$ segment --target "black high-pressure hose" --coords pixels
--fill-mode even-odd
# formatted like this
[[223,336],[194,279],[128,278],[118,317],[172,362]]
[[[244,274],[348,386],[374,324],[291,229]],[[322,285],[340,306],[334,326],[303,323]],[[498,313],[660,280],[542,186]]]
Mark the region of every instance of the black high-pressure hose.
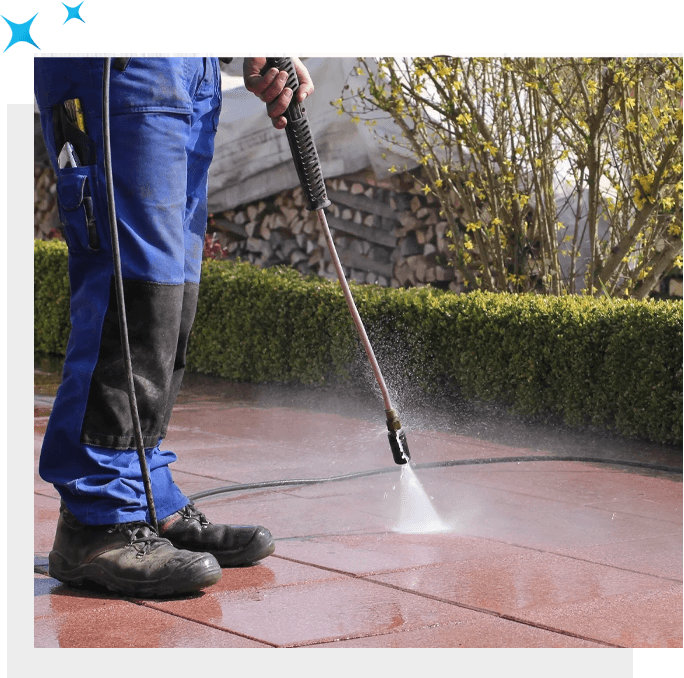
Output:
[[[557,456],[543,455],[526,455],[522,456],[481,458],[416,464],[411,463],[412,468],[418,469],[506,463],[540,462],[544,461],[557,462],[569,461],[639,468],[673,474],[682,474],[683,468],[652,463],[627,460],[620,460],[598,457],[586,457],[575,455],[561,455]],[[287,479],[225,486],[196,493],[188,498],[193,501],[233,492],[292,486],[309,485],[355,479],[398,471],[397,466],[383,468],[328,477],[307,479]]]
[[125,309],[123,284],[116,215],[111,157],[111,147],[109,109],[109,98],[111,63],[111,58],[105,58],[103,72],[103,91],[102,108],[103,128],[104,162],[113,261],[114,265],[114,282],[116,290],[119,323],[122,349],[127,380],[127,387],[130,409],[134,428],[137,450],[151,523],[154,528],[158,533],[158,525],[149,472],[143,444],[142,434],[136,399]]

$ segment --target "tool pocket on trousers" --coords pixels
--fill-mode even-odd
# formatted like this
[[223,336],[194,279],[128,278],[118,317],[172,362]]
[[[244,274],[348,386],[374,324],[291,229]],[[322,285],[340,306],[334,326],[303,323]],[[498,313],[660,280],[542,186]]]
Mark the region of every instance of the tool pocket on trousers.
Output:
[[153,58],[130,58],[124,63],[118,58],[114,60],[114,70],[111,77],[110,102],[110,110],[113,115],[140,112],[172,112],[186,114],[193,113],[191,63],[193,59],[176,57],[172,58]]
[[74,170],[64,170],[64,174],[57,179],[57,193],[60,221],[65,239],[71,254],[84,254],[98,251],[100,247],[100,240],[95,213],[92,189],[92,180],[89,174],[83,172],[83,168],[78,168]]

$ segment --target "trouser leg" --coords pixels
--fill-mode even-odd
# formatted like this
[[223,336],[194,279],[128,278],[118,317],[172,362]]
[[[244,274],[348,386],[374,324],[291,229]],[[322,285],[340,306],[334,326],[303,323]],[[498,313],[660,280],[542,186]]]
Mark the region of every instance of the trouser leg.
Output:
[[[157,513],[160,519],[184,506],[188,501],[174,484],[168,467],[176,455],[159,449],[182,378],[187,342],[194,315],[206,217],[206,180],[220,104],[218,70],[209,59],[145,60],[147,64],[133,60],[125,73],[112,75],[112,158],[128,327],[135,386]],[[62,89],[45,87],[49,95],[39,97],[44,133],[54,163],[57,153],[53,106],[63,98],[80,97],[85,105],[87,132],[95,147],[94,162],[82,168],[57,171],[60,213],[69,247],[72,327],[61,384],[45,436],[40,463],[41,476],[56,486],[70,511],[85,524],[102,524],[148,519],[129,406],[112,275],[101,139],[101,59],[78,59],[67,64],[70,75]],[[100,246],[93,248],[83,204],[83,197],[90,197]],[[149,110],[151,86],[165,94],[153,100],[159,110]]]

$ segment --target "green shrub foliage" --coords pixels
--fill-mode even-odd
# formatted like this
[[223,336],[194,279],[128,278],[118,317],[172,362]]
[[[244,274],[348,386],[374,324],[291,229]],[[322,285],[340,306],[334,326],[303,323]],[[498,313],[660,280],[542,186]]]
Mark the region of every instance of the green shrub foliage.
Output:
[[70,328],[69,308],[70,302],[70,293],[68,277],[68,261],[66,244],[61,241],[55,240],[48,241],[34,240],[34,353],[65,355]]
[[[352,284],[352,292],[382,368],[400,365],[408,378],[428,391],[438,384],[467,399],[495,403],[526,417],[553,418],[574,426],[589,426],[663,443],[682,442],[682,301],[616,300],[578,296],[555,297],[477,292],[459,295],[430,288],[402,290]],[[316,277],[305,278],[290,268],[259,269],[247,263],[205,260],[198,309],[188,351],[188,369],[237,381],[318,383],[368,383],[367,366],[339,284]],[[35,243],[35,351],[64,354],[68,332],[68,290],[65,247],[59,243]]]

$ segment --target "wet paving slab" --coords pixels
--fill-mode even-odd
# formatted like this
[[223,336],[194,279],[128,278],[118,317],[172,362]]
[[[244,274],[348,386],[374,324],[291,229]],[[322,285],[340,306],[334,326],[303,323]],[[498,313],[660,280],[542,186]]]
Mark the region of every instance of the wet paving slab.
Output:
[[265,588],[254,591],[234,592],[229,595],[213,595],[195,609],[182,602],[147,603],[155,608],[178,614],[182,610],[184,615],[197,616],[221,628],[282,647],[320,643],[342,638],[358,637],[421,628],[433,624],[441,624],[473,617],[471,611],[420,596],[352,578],[343,578],[304,583],[293,586]]
[[37,586],[41,593],[34,598],[34,648],[64,647],[69,648],[254,648],[269,646],[201,623],[194,623],[184,618],[164,613],[140,604],[121,599],[113,599],[90,592],[79,595],[73,589],[48,578],[41,578],[50,585],[49,591]]
[[[553,445],[553,435],[534,439],[516,435],[507,446],[491,434],[487,439],[463,426],[417,426],[418,416],[408,432],[416,478],[447,529],[438,533],[408,533],[401,517],[407,489],[400,468],[392,463],[382,413],[362,402],[338,404],[329,392],[317,399],[308,393],[199,380],[182,391],[164,444],[180,457],[172,468],[176,482],[189,497],[213,489],[217,494],[196,499],[198,507],[214,522],[266,524],[276,538],[276,554],[249,568],[224,569],[221,582],[191,598],[153,601],[122,599],[103,592],[67,587],[48,576],[45,566],[57,520],[59,494],[37,476],[37,462],[50,404],[45,394],[36,402],[34,436],[34,641],[35,647],[437,648],[682,647],[682,475],[609,465],[558,460],[475,464],[476,460],[569,454],[573,445]],[[649,449],[613,443],[605,458],[649,459]],[[374,475],[307,484],[249,487],[254,483],[331,478],[368,471]],[[421,464],[472,459],[468,465],[421,469]],[[576,454],[598,454],[601,447],[594,441],[574,448]],[[676,463],[674,451],[661,448],[656,456],[661,463]]]
[[513,649],[528,648],[597,648],[606,647],[599,643],[494,616],[479,615],[474,619],[427,627],[421,629],[322,643],[307,647],[312,648],[373,648],[377,649],[398,648],[509,648]]

